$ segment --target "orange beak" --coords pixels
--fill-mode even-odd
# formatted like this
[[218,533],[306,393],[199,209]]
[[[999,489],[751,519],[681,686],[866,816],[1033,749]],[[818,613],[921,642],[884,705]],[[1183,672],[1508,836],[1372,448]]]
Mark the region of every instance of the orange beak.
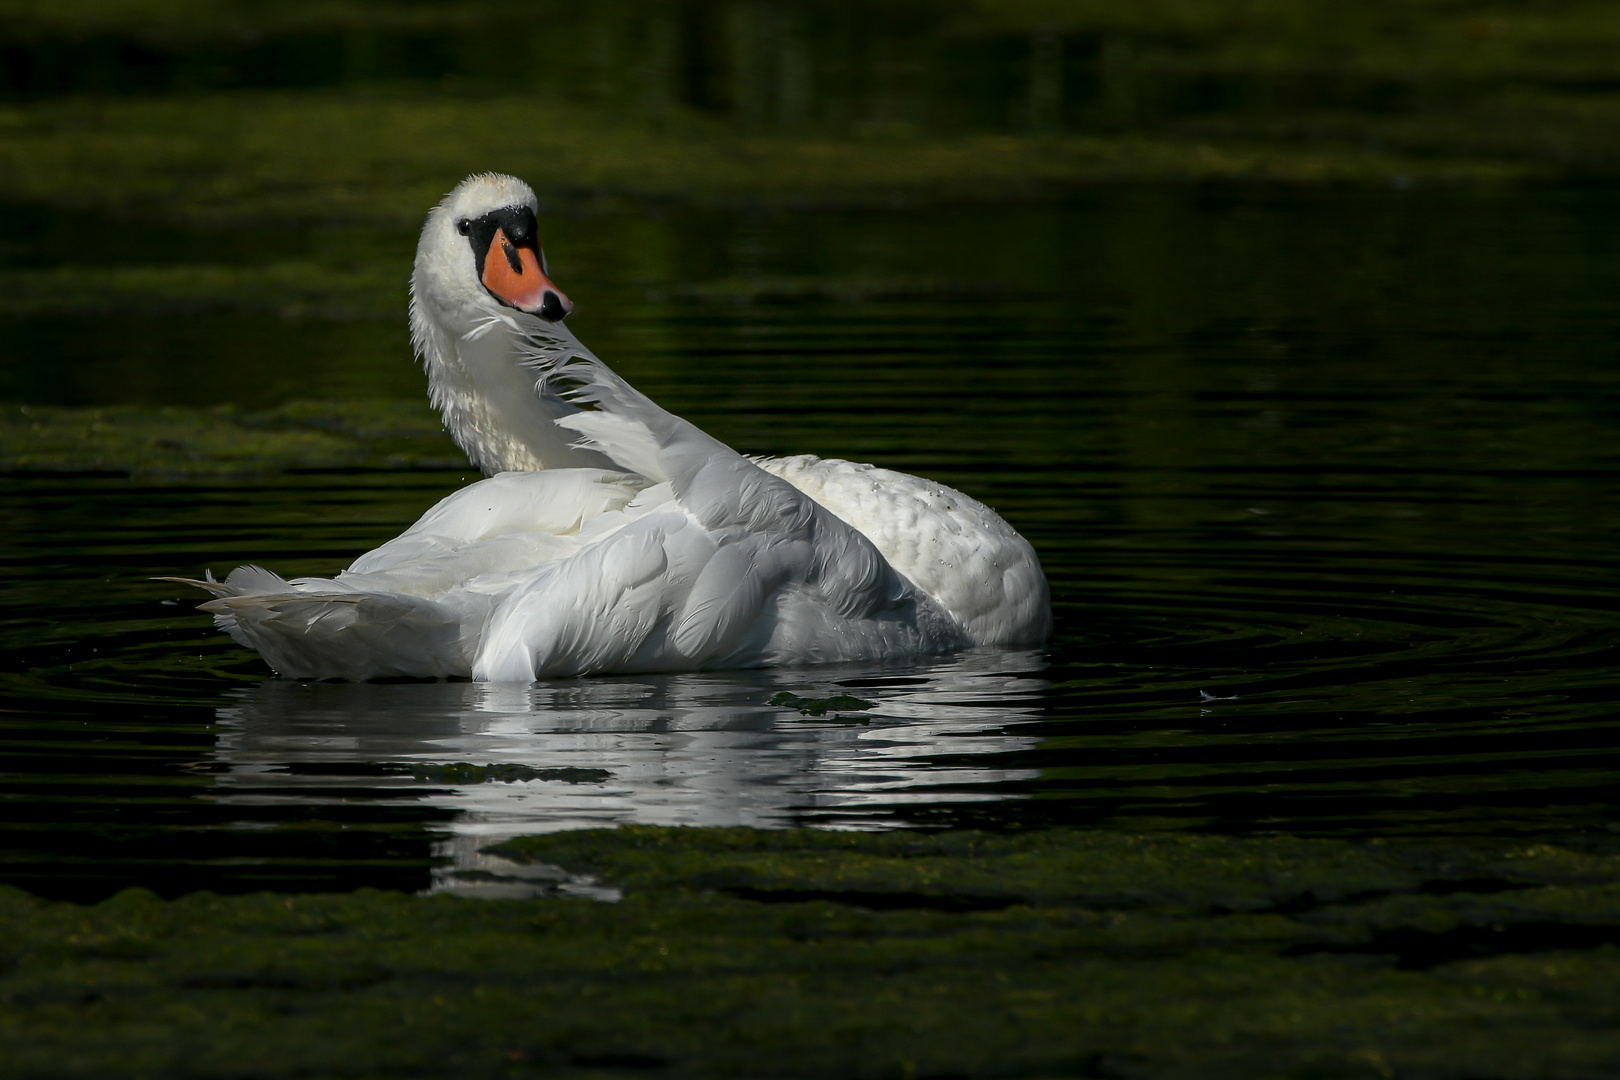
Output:
[[483,284],[492,294],[522,311],[539,315],[551,321],[558,321],[573,312],[574,305],[543,272],[535,248],[514,246],[503,231],[497,228],[484,260]]

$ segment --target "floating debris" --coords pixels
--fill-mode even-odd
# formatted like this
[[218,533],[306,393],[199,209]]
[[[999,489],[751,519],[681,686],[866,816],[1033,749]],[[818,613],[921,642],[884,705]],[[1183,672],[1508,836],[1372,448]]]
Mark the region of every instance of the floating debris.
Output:
[[611,778],[611,772],[603,769],[570,767],[536,768],[519,764],[500,764],[478,765],[462,762],[441,764],[409,766],[409,772],[419,781],[465,785],[494,782],[507,783],[527,781],[557,781],[567,783],[590,783],[601,782]]

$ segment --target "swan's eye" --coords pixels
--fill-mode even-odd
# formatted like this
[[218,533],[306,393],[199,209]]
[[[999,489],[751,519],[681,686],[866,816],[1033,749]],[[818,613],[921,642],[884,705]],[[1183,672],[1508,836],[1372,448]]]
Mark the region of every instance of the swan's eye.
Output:
[[464,218],[457,221],[456,226],[458,233],[464,236],[470,234],[471,220]]

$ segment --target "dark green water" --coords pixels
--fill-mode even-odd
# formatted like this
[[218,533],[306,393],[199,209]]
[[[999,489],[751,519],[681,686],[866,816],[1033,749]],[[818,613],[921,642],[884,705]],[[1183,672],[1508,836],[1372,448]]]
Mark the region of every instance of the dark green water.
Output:
[[[761,213],[655,209],[555,218],[544,225],[554,274],[579,304],[576,331],[643,390],[745,451],[846,456],[931,475],[990,502],[1035,542],[1053,585],[1059,628],[1049,650],[847,668],[573,681],[518,688],[463,684],[313,685],[277,681],[154,577],[258,561],[284,573],[329,573],[398,530],[471,472],[320,473],[167,486],[111,476],[10,476],[1,483],[0,879],[55,897],[95,897],[136,882],[170,895],[190,889],[447,887],[498,867],[475,854],[487,838],[609,822],[1025,827],[1047,823],[1328,835],[1517,835],[1620,850],[1620,547],[1620,190],[1277,192],[1164,189],[1104,192],[1066,205]],[[421,394],[403,330],[403,285],[413,236],[340,230],[191,235],[162,227],[108,230],[105,247],[60,245],[61,221],[15,209],[3,259],[9,267],[151,265],[207,259],[244,265],[357,250],[400,267],[399,315],[291,318],[241,308],[61,311],[0,321],[0,398],[36,404],[278,402],[293,397]],[[455,761],[606,770],[607,780],[458,783],[409,769]],[[765,703],[779,689],[853,692],[878,703],[867,725],[819,721]]]

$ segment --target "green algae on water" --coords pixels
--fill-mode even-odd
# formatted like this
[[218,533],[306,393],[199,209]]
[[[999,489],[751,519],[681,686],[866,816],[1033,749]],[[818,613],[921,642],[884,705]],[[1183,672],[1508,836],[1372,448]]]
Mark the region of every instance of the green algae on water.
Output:
[[109,472],[135,476],[174,479],[266,474],[293,468],[387,467],[392,468],[455,468],[465,463],[426,402],[386,400],[287,403],[274,409],[251,412],[228,406],[198,408],[121,405],[89,408],[13,405],[0,408],[0,473]]
[[[1128,181],[1268,181],[1290,183],[1386,182],[1396,177],[1455,180],[1551,179],[1565,167],[1545,155],[1453,152],[1429,153],[1411,137],[1412,150],[1370,149],[1361,131],[1336,146],[1238,133],[1189,138],[1149,132],[1052,134],[976,133],[877,139],[831,135],[771,136],[738,133],[700,113],[656,124],[583,105],[539,97],[464,99],[404,94],[364,96],[266,91],[172,99],[45,103],[32,108],[34,122],[0,129],[0,200],[88,208],[114,215],[153,214],[218,226],[270,220],[343,220],[412,226],[473,164],[530,178],[549,204],[604,195],[717,204],[745,202],[885,205],[894,200],[1000,200],[1050,197],[1079,184]],[[519,144],[507,135],[516,129],[527,134]]]
[[166,902],[134,889],[92,907],[46,903],[0,888],[0,1009],[11,1075],[111,1077],[229,1072],[251,1059],[256,1076],[363,1075],[772,1076],[1488,1077],[1604,1076],[1620,1058],[1615,992],[1620,974],[1620,858],[1539,844],[1450,845],[1090,832],[891,834],[636,827],[538,836],[503,845],[499,854],[597,874],[624,891],[622,900],[479,901],[362,891],[346,895],[192,895]]
[[[787,691],[781,691],[770,699],[770,704],[798,710],[802,715],[818,718],[826,717],[827,713],[843,710],[860,711],[869,710],[875,707],[875,703],[846,694],[839,694],[824,698],[806,698]],[[831,719],[842,720],[846,718],[835,714]],[[864,722],[866,718],[850,718]]]
[[269,311],[286,318],[354,319],[359,318],[398,318],[407,297],[402,268],[378,260],[341,267],[286,261],[254,266],[203,265],[99,266],[92,274],[79,264],[40,269],[0,271],[0,315],[77,315],[128,312],[174,312],[182,315],[206,310]]

